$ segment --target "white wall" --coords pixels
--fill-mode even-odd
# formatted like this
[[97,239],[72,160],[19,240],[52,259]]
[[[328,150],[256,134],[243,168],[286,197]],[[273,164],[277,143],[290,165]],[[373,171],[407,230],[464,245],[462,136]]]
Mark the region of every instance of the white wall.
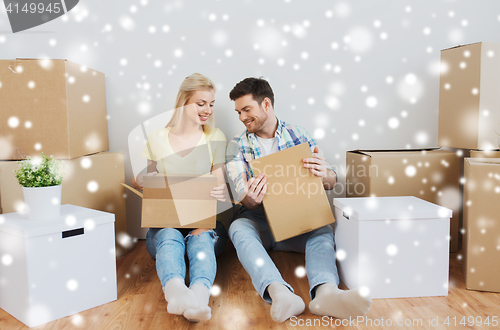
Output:
[[[218,86],[215,114],[217,124],[228,138],[243,130],[227,94],[237,82],[248,76],[264,76],[269,80],[275,92],[275,107],[277,115],[286,122],[302,125],[317,139],[331,164],[338,166],[345,165],[345,151],[355,149],[379,149],[437,147],[439,64],[440,50],[462,44],[484,41],[500,42],[500,1],[433,0],[285,1],[151,1],[112,1],[80,0],[78,6],[65,16],[25,32],[11,34],[4,7],[0,5],[0,58],[31,57],[65,58],[104,72],[106,76],[110,151],[126,153],[126,181],[132,177],[127,144],[128,134],[138,125],[150,118],[172,109],[178,86],[189,73],[199,72],[209,76]],[[140,207],[138,198],[129,197],[127,210],[129,233],[139,236],[143,235],[139,227]]]

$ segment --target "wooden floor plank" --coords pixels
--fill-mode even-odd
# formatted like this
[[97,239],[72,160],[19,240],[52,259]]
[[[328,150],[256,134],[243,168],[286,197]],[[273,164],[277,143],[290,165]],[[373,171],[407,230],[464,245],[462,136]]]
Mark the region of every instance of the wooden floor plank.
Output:
[[[270,316],[270,304],[263,301],[253,287],[250,278],[238,260],[233,246],[228,242],[225,251],[218,258],[218,272],[214,284],[221,288],[221,293],[210,298],[209,304],[212,309],[212,319],[206,322],[192,323],[179,316],[168,314],[166,310],[167,304],[164,298],[160,282],[156,274],[155,262],[147,253],[144,241],[139,241],[130,253],[117,259],[117,270],[118,300],[77,314],[42,325],[33,329],[53,330],[70,329],[232,329],[298,329],[298,321],[318,325],[325,329],[334,327],[323,326],[327,323],[335,325],[339,324],[340,320],[323,319],[310,313],[307,307],[310,300],[307,277],[298,278],[295,274],[295,269],[300,266],[304,267],[304,255],[299,253],[270,252],[271,257],[282,273],[285,280],[293,286],[295,291],[306,303],[306,311],[295,320],[279,324],[273,322]],[[399,319],[408,322],[421,319],[422,326],[406,325],[394,326],[395,329],[492,329],[496,327],[451,325],[447,326],[443,324],[445,317],[456,318],[459,323],[463,317],[481,317],[483,321],[488,317],[496,316],[500,319],[500,294],[466,290],[461,269],[461,261],[457,259],[457,254],[450,254],[450,280],[449,295],[445,297],[432,297],[389,299],[376,299],[362,324],[341,327],[345,329],[383,329],[388,327],[376,326],[373,322],[390,319],[394,324]],[[17,330],[28,328],[0,308],[0,329]],[[429,325],[429,321],[438,318],[439,323],[437,327]]]

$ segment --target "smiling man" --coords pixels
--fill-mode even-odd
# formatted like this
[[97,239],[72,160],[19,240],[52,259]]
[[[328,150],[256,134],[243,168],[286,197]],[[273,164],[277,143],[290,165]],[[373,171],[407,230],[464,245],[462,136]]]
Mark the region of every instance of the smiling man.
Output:
[[372,302],[370,298],[361,296],[358,290],[345,291],[338,289],[339,279],[335,262],[334,237],[332,228],[328,225],[307,233],[276,243],[268,227],[266,216],[261,206],[267,188],[266,178],[262,173],[255,178],[249,165],[250,161],[299,144],[307,142],[313,153],[312,158],[304,159],[304,166],[321,179],[325,189],[333,189],[336,183],[336,174],[329,167],[316,143],[303,128],[287,124],[276,117],[274,113],[274,94],[268,82],[260,78],[247,78],[237,84],[230,93],[230,99],[235,101],[235,108],[240,120],[246,127],[245,131],[233,138],[227,149],[227,164],[228,174],[243,205],[243,209],[229,227],[229,235],[237,252],[238,258],[249,275],[255,288],[264,300],[271,303],[271,316],[275,322],[283,322],[293,316],[301,314],[305,308],[303,300],[293,293],[293,288],[285,282],[266,250],[305,252],[306,268],[310,289],[311,300],[309,310],[316,315],[343,318],[354,318],[365,314],[369,309]]

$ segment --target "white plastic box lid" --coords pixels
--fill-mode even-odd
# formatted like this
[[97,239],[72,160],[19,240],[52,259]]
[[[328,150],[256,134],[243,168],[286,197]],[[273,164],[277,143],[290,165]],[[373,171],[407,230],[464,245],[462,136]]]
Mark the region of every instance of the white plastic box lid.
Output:
[[379,220],[419,219],[440,218],[451,218],[452,214],[452,210],[440,206],[423,200],[413,196],[397,196],[395,197],[369,197],[347,198],[338,198],[334,199],[334,206],[344,212],[344,216],[348,216],[351,219],[357,219],[358,221]]
[[114,217],[108,217],[113,214],[68,204],[61,206],[61,212],[58,218],[47,220],[30,220],[25,212],[19,212],[4,214],[0,214],[0,231],[19,237],[26,238],[51,234],[59,232],[69,232],[73,230],[78,230],[82,228],[85,230],[92,230],[95,226],[114,222]]

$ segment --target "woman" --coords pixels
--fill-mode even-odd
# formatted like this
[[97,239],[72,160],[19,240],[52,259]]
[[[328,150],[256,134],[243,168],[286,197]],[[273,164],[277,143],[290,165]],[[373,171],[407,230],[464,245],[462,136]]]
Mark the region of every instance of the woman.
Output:
[[[224,180],[226,143],[226,138],[220,130],[213,127],[213,113],[215,86],[208,78],[200,74],[196,73],[187,77],[180,86],[173,116],[164,129],[154,131],[150,134],[142,156],[148,159],[147,175],[192,174],[202,175],[210,172],[217,177],[217,185],[210,194],[219,201],[229,200]],[[162,285],[168,305],[166,310],[172,314],[182,315],[187,319],[194,322],[211,319],[211,310],[208,304],[211,289],[216,273],[216,255],[222,252],[227,238],[227,233],[221,222],[217,221],[216,229],[202,228],[195,229],[149,228],[146,239],[147,250],[156,261],[157,273]],[[186,264],[184,254],[188,255],[190,284],[189,289],[185,284]],[[142,189],[142,177],[139,175],[134,185]]]

